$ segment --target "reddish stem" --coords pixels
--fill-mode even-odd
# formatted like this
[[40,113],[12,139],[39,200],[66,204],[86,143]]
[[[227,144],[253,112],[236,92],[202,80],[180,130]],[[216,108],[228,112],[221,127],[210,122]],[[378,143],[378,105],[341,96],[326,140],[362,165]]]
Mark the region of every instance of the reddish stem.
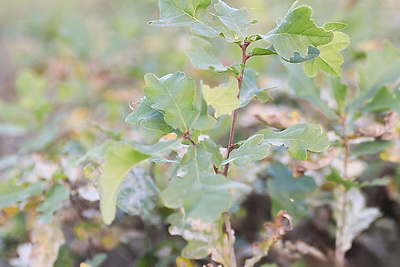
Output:
[[[243,44],[238,44],[242,51],[242,60],[241,62],[243,66],[240,75],[237,77],[239,92],[237,97],[239,100],[240,96],[240,91],[242,87],[243,77],[244,77],[245,65],[247,61],[251,56],[252,55],[247,54],[247,51],[246,51],[248,47],[251,43],[247,41],[244,41]],[[229,140],[227,157],[228,159],[230,154],[234,148],[234,141],[236,124],[238,112],[239,109],[236,109],[233,113],[232,123],[231,126]],[[229,171],[229,163],[227,163],[223,172],[223,176],[227,176]]]

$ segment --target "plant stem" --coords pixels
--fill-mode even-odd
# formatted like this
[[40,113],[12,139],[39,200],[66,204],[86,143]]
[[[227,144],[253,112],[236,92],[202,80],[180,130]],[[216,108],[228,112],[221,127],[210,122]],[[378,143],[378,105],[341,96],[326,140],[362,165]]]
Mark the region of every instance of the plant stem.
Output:
[[[339,199],[339,210],[340,218],[338,218],[338,225],[339,229],[337,230],[336,239],[335,263],[335,267],[340,267],[344,266],[345,258],[345,252],[346,252],[343,248],[344,244],[343,242],[345,233],[344,232],[346,221],[347,211],[346,213],[347,193],[346,189],[344,188],[342,193]],[[343,133],[342,137],[343,141],[343,145],[345,150],[343,164],[343,179],[348,181],[348,164],[350,153],[350,149],[348,137],[347,132],[347,117],[345,114],[341,119],[342,129]]]
[[[244,40],[243,44],[239,44],[240,47],[242,51],[242,60],[241,62],[243,66],[240,75],[237,77],[238,83],[239,92],[237,97],[240,98],[240,91],[242,87],[243,78],[245,69],[245,65],[247,61],[251,56],[252,55],[247,54],[247,48],[250,44],[250,42]],[[231,152],[234,148],[234,142],[235,130],[238,112],[239,109],[236,109],[233,113],[232,123],[231,126],[229,138],[228,149],[227,157],[228,159]],[[223,171],[224,176],[228,176],[229,168],[230,164],[229,163],[225,165],[224,173]]]
[[[230,249],[230,267],[237,267],[234,245],[235,240],[234,231],[232,228],[230,220],[230,212],[226,211],[224,214],[225,224],[225,232],[226,232]],[[244,43],[238,44],[242,51],[242,58],[241,62],[242,64],[242,68],[239,76],[236,77],[238,82],[238,86],[239,92],[237,96],[238,100],[240,97],[240,91],[242,87],[243,77],[244,77],[245,65],[247,61],[252,55],[247,54],[247,47],[252,43],[247,41],[242,42]],[[233,113],[232,121],[229,138],[227,158],[229,158],[230,153],[234,148],[234,142],[236,123],[239,109],[236,109]],[[229,163],[225,165],[224,170],[222,174],[226,177],[228,176],[229,168]]]

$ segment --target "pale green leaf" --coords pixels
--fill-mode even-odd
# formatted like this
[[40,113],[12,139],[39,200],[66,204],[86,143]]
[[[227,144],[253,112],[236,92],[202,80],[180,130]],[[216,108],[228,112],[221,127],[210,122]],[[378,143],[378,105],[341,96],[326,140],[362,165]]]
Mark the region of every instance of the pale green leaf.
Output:
[[215,117],[217,118],[223,115],[230,115],[235,109],[239,108],[240,104],[238,97],[239,90],[238,87],[238,83],[236,79],[231,76],[227,85],[221,85],[215,88],[211,88],[207,85],[202,85],[202,90],[203,96],[208,105],[211,105],[215,110]]
[[274,30],[271,31],[266,35],[262,37],[272,43],[275,49],[280,56],[288,60],[297,52],[303,57],[306,57],[308,53],[308,47],[311,46],[317,47],[317,46],[329,43],[333,38],[333,34],[331,31],[327,31],[323,28],[317,26],[311,18],[312,10],[309,6],[302,6],[295,8],[295,4],[290,9],[283,19]]
[[292,64],[287,66],[289,73],[289,86],[295,91],[296,95],[307,100],[318,108],[328,119],[332,120],[336,120],[339,116],[328,106],[327,102],[321,99],[320,90],[318,86],[314,83],[312,79],[305,75],[303,70],[302,70],[301,66]]
[[184,0],[186,1],[178,0],[159,0],[160,20],[150,22],[151,25],[158,26],[190,26],[193,32],[205,36],[210,37],[214,37],[220,34],[220,32],[208,22],[206,10],[211,3],[211,0]]
[[[347,191],[336,190],[335,195],[336,201],[333,202],[333,206],[334,215],[337,224],[336,233],[337,244],[341,244],[342,245],[336,248],[344,253],[350,249],[353,241],[360,233],[368,228],[377,218],[381,216],[379,209],[375,208],[370,208],[366,206],[365,199],[359,188],[354,187]],[[343,199],[346,199],[345,205],[341,204]],[[346,193],[346,196],[342,195]]]
[[192,36],[190,40],[191,41],[191,45],[194,51],[189,52],[188,55],[194,67],[200,69],[211,70],[217,72],[227,72],[228,68],[221,63],[214,55],[211,51],[212,47],[210,43],[202,38],[196,36]]
[[245,9],[239,9],[233,8],[228,5],[223,1],[219,0],[214,6],[216,12],[214,14],[228,29],[234,32],[233,40],[240,41],[244,39],[247,35],[247,31],[251,23],[248,19],[249,15],[248,11]]
[[125,121],[131,124],[135,124],[139,123],[143,128],[163,133],[168,133],[173,132],[173,128],[166,123],[164,119],[164,115],[159,111],[151,108],[152,103],[146,98],[144,98],[139,107],[127,116]]
[[0,210],[16,203],[27,199],[35,195],[41,194],[46,186],[47,182],[38,182],[30,184],[25,186],[21,185],[10,184],[4,183],[0,183]]
[[232,181],[221,175],[212,173],[211,164],[211,157],[210,153],[206,151],[203,145],[200,143],[196,146],[190,148],[183,158],[181,164],[184,177],[174,177],[165,190],[161,192],[161,197],[165,205],[170,208],[183,208],[186,217],[210,222],[215,220],[219,217],[221,213],[229,209],[238,195],[247,191],[247,187],[242,184]]
[[222,164],[226,164],[232,162],[234,162],[237,166],[241,166],[245,165],[250,161],[256,160],[260,160],[266,157],[269,153],[269,148],[272,146],[268,143],[263,142],[265,137],[261,134],[257,134],[250,137],[241,144],[239,148],[233,150],[230,154],[228,159],[222,162]]
[[205,138],[203,142],[202,140],[202,143],[208,152],[211,153],[211,159],[214,164],[218,169],[223,161],[223,157],[220,151],[220,146],[219,146],[213,141],[209,138]]
[[165,121],[174,128],[185,132],[190,130],[199,113],[198,111],[194,109],[193,104],[195,93],[195,85],[193,80],[189,78],[182,72],[175,72],[175,73],[167,75],[161,78],[157,78],[154,74],[145,74],[146,86],[144,89],[145,95],[152,103],[151,108],[161,111],[165,114]]
[[61,207],[63,201],[69,198],[69,191],[67,186],[63,184],[56,183],[51,187],[49,191],[46,192],[46,194],[44,202],[39,205],[37,209],[37,211],[39,211],[43,213],[39,218],[41,220],[45,223],[48,224],[51,222],[53,215],[54,212],[58,211]]
[[308,76],[313,77],[317,75],[319,71],[323,71],[334,76],[340,76],[342,71],[340,68],[344,61],[343,56],[339,52],[344,49],[349,45],[350,41],[349,37],[345,34],[341,32],[334,32],[334,36],[332,41],[330,43],[318,46],[316,47],[319,49],[320,53],[319,57],[313,59],[306,62],[304,66],[305,71]]
[[102,218],[105,224],[111,224],[115,217],[116,211],[116,206],[117,198],[120,186],[123,180],[126,175],[134,165],[150,157],[134,149],[129,145],[125,143],[118,143],[109,149],[105,157],[105,163],[103,167],[103,171],[99,180],[100,194],[100,209]]
[[307,151],[318,152],[322,152],[326,150],[329,146],[329,142],[326,135],[322,133],[322,129],[320,125],[314,124],[299,123],[284,130],[279,132],[276,132],[268,129],[260,131],[259,133],[264,135],[264,142],[268,143],[272,145],[279,146],[283,145],[288,148],[290,155],[299,160],[305,160],[307,156]]
[[240,107],[243,107],[247,105],[253,98],[257,98],[260,102],[264,103],[272,99],[268,92],[267,91],[271,88],[264,89],[260,89],[257,84],[257,76],[254,70],[250,69],[251,68],[246,68],[244,74],[242,83],[242,87],[240,91]]
[[280,163],[274,163],[268,170],[268,171],[272,178],[267,180],[267,190],[272,199],[272,213],[275,214],[280,210],[285,210],[292,216],[294,224],[302,217],[305,216],[308,210],[307,198],[312,191],[318,187],[313,179],[313,178],[306,176],[294,178],[290,169]]
[[103,171],[99,179],[100,195],[100,209],[102,218],[105,224],[110,224],[114,220],[116,212],[116,203],[121,183],[129,171],[138,163],[153,156],[164,153],[170,149],[176,147],[180,140],[176,138],[175,140],[161,141],[160,142],[148,147],[135,144],[130,144],[123,142],[118,143],[110,148],[105,155],[105,163],[103,166]]
[[122,183],[120,187],[120,191],[118,195],[118,202],[117,204],[119,208],[130,215],[138,215],[147,221],[157,222],[156,217],[158,216],[154,216],[154,210],[157,205],[159,191],[157,187],[154,182],[146,171],[142,169],[133,168],[126,177]]
[[347,27],[348,25],[346,23],[334,22],[328,22],[323,25],[323,28],[327,31],[336,31],[341,30]]

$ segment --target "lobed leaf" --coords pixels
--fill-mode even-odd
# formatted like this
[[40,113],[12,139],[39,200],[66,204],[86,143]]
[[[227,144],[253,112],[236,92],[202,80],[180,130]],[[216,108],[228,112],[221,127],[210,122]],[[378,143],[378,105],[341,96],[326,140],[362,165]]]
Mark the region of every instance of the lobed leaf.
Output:
[[164,115],[159,111],[155,109],[151,108],[152,103],[149,99],[145,98],[144,99],[138,108],[128,115],[125,120],[126,122],[131,124],[135,124],[139,123],[143,128],[163,133],[169,133],[173,131],[173,128],[166,123],[164,119]]
[[248,19],[249,15],[248,10],[244,9],[239,9],[233,8],[228,5],[223,1],[219,0],[214,6],[216,12],[214,14],[230,31],[234,32],[233,41],[240,41],[244,39],[247,35],[247,31],[251,23]]
[[266,157],[269,153],[270,144],[263,142],[265,137],[261,134],[257,134],[250,137],[246,140],[244,142],[239,148],[233,150],[230,154],[228,159],[222,162],[222,164],[227,164],[233,161],[237,166],[241,166],[246,165],[249,161],[256,160],[260,160]]
[[269,95],[267,91],[271,89],[270,88],[264,89],[260,89],[257,84],[257,76],[255,71],[249,68],[245,68],[242,84],[242,87],[240,91],[240,98],[239,96],[240,103],[240,107],[243,107],[247,105],[253,98],[257,98],[260,102],[264,103],[272,99],[270,95]]
[[261,132],[258,133],[264,135],[264,142],[274,145],[279,146],[283,145],[288,148],[290,155],[299,160],[305,160],[307,156],[307,150],[314,152],[322,152],[326,150],[329,146],[329,142],[326,135],[323,134],[321,126],[314,124],[309,124],[301,123],[290,127],[284,130],[279,132],[275,132],[268,129],[259,131]]
[[319,71],[323,71],[334,76],[340,76],[342,71],[340,67],[344,62],[344,58],[339,52],[344,49],[349,45],[350,41],[349,37],[345,34],[341,32],[334,32],[334,36],[332,41],[327,44],[317,46],[320,52],[320,56],[306,62],[304,66],[304,70],[308,76],[313,77],[317,75]]
[[194,67],[201,69],[210,70],[221,73],[223,72],[227,72],[228,68],[221,63],[214,55],[211,50],[212,47],[210,43],[202,38],[196,36],[192,36],[190,40],[194,51],[189,52],[188,55]]
[[156,21],[151,21],[149,24],[156,26],[190,26],[193,32],[197,34],[209,37],[214,37],[220,34],[220,32],[208,22],[206,11],[210,4],[211,4],[211,0],[187,0],[183,1],[179,0],[159,0],[160,19]]
[[241,193],[247,191],[247,187],[241,184],[228,179],[221,175],[213,174],[211,170],[210,157],[210,153],[205,150],[204,146],[201,143],[196,146],[190,148],[183,158],[181,164],[183,173],[185,173],[183,177],[175,177],[169,184],[165,190],[160,193],[165,206],[172,208],[183,208],[186,217],[202,220],[208,222],[215,221],[223,211],[229,210],[236,196]]
[[311,18],[312,10],[309,6],[302,6],[295,8],[296,2],[290,9],[283,19],[274,30],[270,31],[269,33],[262,37],[266,40],[272,43],[277,53],[286,60],[289,60],[296,52],[300,54],[301,57],[306,57],[308,53],[308,47],[311,46],[317,47],[317,46],[326,44],[332,41],[333,37],[333,33],[317,26]]
[[146,87],[144,89],[145,95],[152,103],[151,108],[158,110],[165,114],[165,122],[174,128],[185,132],[190,130],[198,115],[198,111],[193,108],[193,103],[195,95],[195,85],[193,80],[189,78],[182,72],[175,72],[175,73],[167,75],[161,78],[157,78],[154,74],[145,74]]
[[[337,223],[336,238],[341,240],[336,244],[341,244],[336,248],[344,253],[350,249],[353,241],[360,233],[368,228],[381,214],[377,208],[370,208],[366,206],[365,199],[359,188],[354,187],[347,191],[336,190],[335,195],[336,200],[334,203],[334,215]],[[346,201],[343,209],[342,202],[338,200],[343,199],[343,194],[346,194]]]
[[159,191],[157,187],[154,182],[146,171],[142,169],[133,168],[129,173],[122,183],[118,195],[118,207],[122,210],[130,215],[139,215],[144,219],[148,221],[155,221],[155,217],[153,213],[158,201],[158,195]]
[[228,267],[229,260],[228,254],[229,248],[226,236],[222,231],[222,227],[223,223],[221,219],[212,222],[208,222],[198,219],[188,218],[182,213],[175,213],[168,216],[168,221],[171,225],[169,231],[171,235],[180,235],[189,243],[182,249],[182,256],[187,258],[196,259],[200,259],[212,254],[212,259],[221,263]]
[[223,115],[229,115],[236,109],[240,107],[240,102],[237,97],[239,93],[238,82],[234,77],[230,77],[229,81],[227,85],[221,85],[217,87],[211,88],[207,85],[202,85],[202,90],[203,96],[207,104],[212,106],[215,110],[215,117],[217,118]]

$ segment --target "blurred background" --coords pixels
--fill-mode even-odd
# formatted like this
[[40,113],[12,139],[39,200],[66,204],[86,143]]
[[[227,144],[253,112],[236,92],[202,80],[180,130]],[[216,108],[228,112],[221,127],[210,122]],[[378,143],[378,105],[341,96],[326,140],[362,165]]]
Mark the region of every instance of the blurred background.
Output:
[[[131,111],[131,107],[142,97],[143,75],[150,72],[160,76],[179,70],[185,71],[197,81],[202,80],[215,85],[220,81],[220,76],[193,68],[186,55],[190,48],[189,38],[191,34],[188,29],[150,27],[147,22],[158,18],[157,0],[90,0],[82,1],[40,0],[30,1],[0,0],[0,182],[12,179],[29,182],[58,175],[68,176],[73,189],[85,188],[88,178],[95,175],[89,168],[83,168],[82,157],[89,150],[102,144],[109,139],[131,139],[151,142],[150,138],[123,121]],[[66,241],[62,246],[55,266],[74,266],[99,254],[108,256],[103,266],[170,266],[184,244],[178,237],[169,237],[164,225],[147,225],[137,218],[122,220],[110,228],[104,228],[99,221],[87,220],[66,206],[63,231]],[[372,49],[381,49],[387,39],[400,48],[400,0],[305,0],[300,2],[313,7],[315,20],[319,26],[328,21],[340,21],[349,25],[344,31],[350,36],[351,44],[344,52],[346,61],[343,69],[351,69],[353,64],[365,56],[365,51]],[[23,249],[21,245],[29,241],[32,224],[29,208],[22,211],[16,208],[3,211],[0,215],[0,266],[8,266],[13,258],[13,266],[24,266]],[[251,18],[260,20],[251,30],[258,33],[266,33],[276,26],[275,19],[283,16],[293,2],[289,0],[234,0],[225,2],[234,7],[246,7],[250,10]],[[276,86],[279,90],[273,93],[277,99],[288,92],[286,67],[277,58],[256,58],[248,64],[258,72],[262,88]],[[239,49],[235,46],[228,46],[217,37],[214,53],[228,65],[239,58]],[[77,197],[87,199],[81,210],[95,212],[96,206],[89,201],[97,195],[89,189]],[[156,240],[151,240],[151,232],[159,228],[163,230]],[[248,134],[243,130],[243,137]],[[269,218],[269,214],[261,217]]]

